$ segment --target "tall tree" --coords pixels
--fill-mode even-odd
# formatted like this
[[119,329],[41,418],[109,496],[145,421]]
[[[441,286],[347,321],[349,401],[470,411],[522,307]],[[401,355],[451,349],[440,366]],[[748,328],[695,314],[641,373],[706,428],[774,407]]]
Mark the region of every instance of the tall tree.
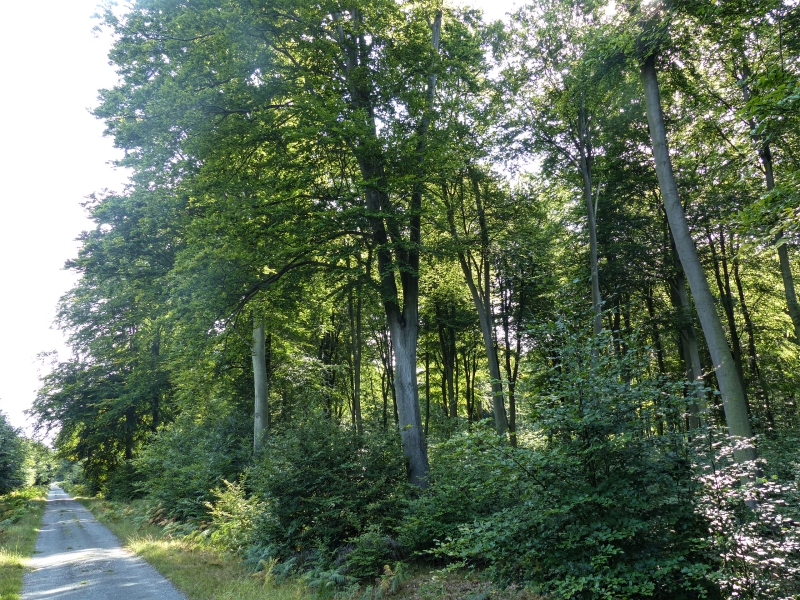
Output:
[[690,234],[682,204],[679,197],[669,154],[656,69],[656,55],[652,52],[642,63],[641,73],[656,169],[665,209],[680,260],[688,279],[715,369],[723,400],[727,424],[731,435],[744,440],[746,445],[736,451],[737,459],[743,461],[755,458],[755,448],[751,445],[752,431],[748,414],[745,393],[740,380],[716,310],[714,300],[697,254],[695,244]]

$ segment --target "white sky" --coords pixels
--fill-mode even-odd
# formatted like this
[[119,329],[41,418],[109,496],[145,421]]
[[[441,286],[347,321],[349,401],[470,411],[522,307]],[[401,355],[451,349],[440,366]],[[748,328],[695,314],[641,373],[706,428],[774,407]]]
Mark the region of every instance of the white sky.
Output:
[[[109,40],[92,32],[98,0],[39,0],[33,3],[5,2],[3,8],[3,33],[0,37],[0,116],[0,183],[0,315],[5,315],[0,331],[0,409],[7,414],[13,426],[31,428],[23,413],[34,401],[42,366],[37,359],[38,353],[57,350],[64,360],[68,355],[61,333],[52,327],[57,301],[75,281],[74,275],[62,269],[64,262],[77,254],[76,236],[91,226],[80,205],[88,194],[105,189],[121,189],[126,175],[107,164],[120,155],[110,140],[103,137],[103,124],[92,117],[87,110],[96,105],[97,89],[113,86],[116,77],[107,60]],[[500,19],[521,0],[454,0],[483,8],[488,20]]]

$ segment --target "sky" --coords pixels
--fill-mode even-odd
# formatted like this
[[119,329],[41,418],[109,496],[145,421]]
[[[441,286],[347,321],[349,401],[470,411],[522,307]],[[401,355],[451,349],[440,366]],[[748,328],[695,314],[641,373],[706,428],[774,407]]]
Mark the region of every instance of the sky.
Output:
[[[39,353],[56,351],[63,361],[69,354],[63,334],[53,326],[58,300],[76,282],[76,274],[63,270],[64,262],[77,255],[79,234],[92,226],[81,205],[90,193],[123,189],[127,174],[109,164],[121,155],[103,135],[103,124],[88,112],[97,104],[98,89],[113,87],[117,77],[108,62],[109,36],[94,32],[98,0],[39,0],[34,3],[6,2],[3,8],[4,31],[0,39],[0,116],[0,305],[0,409],[14,426],[32,432],[32,423],[24,414],[35,398],[40,376],[47,372],[47,364],[38,358]],[[520,0],[455,0],[483,9],[488,20],[500,19]]]

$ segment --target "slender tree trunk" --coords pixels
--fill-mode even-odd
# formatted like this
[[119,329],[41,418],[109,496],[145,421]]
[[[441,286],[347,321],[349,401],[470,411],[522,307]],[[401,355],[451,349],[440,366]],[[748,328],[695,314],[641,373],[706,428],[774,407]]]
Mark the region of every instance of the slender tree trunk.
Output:
[[480,186],[475,173],[470,173],[476,205],[481,243],[481,260],[478,266],[479,279],[476,283],[471,263],[473,258],[460,244],[452,203],[448,207],[448,219],[452,235],[459,246],[458,252],[459,260],[467,285],[471,293],[478,316],[489,368],[492,392],[492,403],[496,429],[499,435],[504,435],[508,429],[508,423],[503,395],[502,380],[496,346],[494,340],[490,289],[489,235],[485,212],[481,196]]
[[701,416],[706,410],[706,397],[699,386],[703,381],[703,368],[699,352],[693,319],[693,312],[685,284],[685,274],[679,258],[671,232],[667,223],[668,246],[671,251],[670,255],[674,266],[674,278],[668,282],[669,295],[673,306],[679,315],[679,326],[678,331],[682,357],[685,364],[686,380],[693,384],[692,395],[696,398],[689,403],[689,429],[697,429],[701,423]]
[[[578,145],[580,160],[579,165],[583,183],[583,193],[587,211],[589,240],[590,244],[590,259],[592,302],[595,315],[593,325],[594,336],[600,335],[602,329],[602,299],[600,294],[598,260],[598,249],[596,225],[595,205],[593,201],[592,156],[591,139],[589,129],[588,116],[586,112],[584,99],[581,95],[581,102],[578,114]],[[597,196],[599,200],[600,189],[598,185]]]
[[[786,298],[788,311],[793,324],[795,335],[794,343],[800,344],[800,303],[798,303],[788,251],[781,232],[776,237],[775,243],[777,247],[781,274]],[[758,155],[763,167],[767,191],[771,193],[775,188],[775,183],[772,152],[769,142],[753,134],[752,139],[755,144]],[[739,82],[745,103],[749,103],[751,96],[749,82],[751,75],[749,65],[746,58],[742,52],[741,72]],[[757,126],[755,119],[750,119],[749,124],[751,132],[756,132]]]
[[[518,328],[515,337],[515,347],[512,351],[510,340],[510,315],[512,308],[510,293],[504,286],[502,277],[498,277],[501,302],[502,322],[505,346],[505,364],[509,405],[509,434],[512,447],[517,447],[516,420],[516,401],[515,390],[519,364],[519,358],[521,351],[521,335]],[[520,304],[524,304],[524,294],[520,293]]]
[[443,392],[444,396],[443,401],[445,412],[450,418],[456,418],[457,414],[457,410],[454,381],[455,377],[455,366],[457,361],[455,339],[455,333],[453,329],[446,324],[441,324],[441,321],[445,321],[448,315],[441,313],[439,315],[440,323],[438,330],[439,335],[442,359],[443,380]]
[[430,404],[430,372],[429,353],[427,350],[425,353],[425,410],[424,433],[427,440],[429,432]]
[[471,376],[469,358],[470,350],[466,349],[463,352],[462,356],[464,364],[465,386],[465,400],[468,421],[471,425],[474,420],[474,412],[471,391]]
[[720,300],[728,322],[729,333],[731,341],[730,346],[736,370],[746,397],[746,386],[744,376],[741,348],[741,342],[736,324],[733,300],[724,248],[724,238],[720,237],[721,254],[717,252],[713,238],[708,228],[706,234],[711,252],[715,276],[720,296]]
[[483,419],[483,410],[481,402],[476,393],[477,381],[476,382],[477,376],[478,360],[477,349],[471,353],[471,395],[475,420],[479,421]]
[[647,114],[658,180],[665,209],[681,263],[687,276],[714,365],[722,397],[728,429],[731,436],[743,439],[746,445],[734,453],[739,462],[756,458],[755,448],[752,444],[752,429],[749,421],[744,391],[741,386],[714,303],[706,277],[702,269],[679,196],[669,155],[655,64],[654,53],[644,61],[641,72],[645,95]]
[[266,357],[266,336],[263,322],[254,317],[252,359],[254,378],[255,404],[254,417],[254,453],[258,454],[262,449],[269,425],[268,384]]
[[745,324],[745,328],[748,338],[749,369],[752,378],[758,382],[758,389],[760,390],[759,399],[763,405],[764,413],[770,429],[774,429],[774,415],[772,411],[768,387],[762,376],[758,362],[758,355],[755,340],[755,328],[749,310],[744,293],[739,270],[739,263],[736,248],[732,248],[734,255],[733,262],[733,276],[736,287],[740,305]]
[[660,374],[664,375],[666,371],[664,362],[663,347],[660,332],[656,320],[656,314],[652,287],[648,287],[645,296],[646,304],[652,327],[654,348],[656,351],[657,362]]
[[361,409],[361,374],[362,352],[362,302],[361,289],[359,285],[354,304],[352,289],[349,295],[349,309],[351,336],[351,350],[353,374],[353,399],[352,412],[353,418],[358,434],[363,433],[363,427]]

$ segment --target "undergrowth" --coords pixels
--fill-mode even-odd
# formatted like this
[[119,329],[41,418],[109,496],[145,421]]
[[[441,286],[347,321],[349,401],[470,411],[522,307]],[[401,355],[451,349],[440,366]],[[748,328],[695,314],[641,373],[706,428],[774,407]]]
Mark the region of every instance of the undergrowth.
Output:
[[17,600],[20,596],[25,565],[33,553],[39,524],[43,514],[47,492],[47,486],[35,486],[11,492],[0,497],[0,600]]

